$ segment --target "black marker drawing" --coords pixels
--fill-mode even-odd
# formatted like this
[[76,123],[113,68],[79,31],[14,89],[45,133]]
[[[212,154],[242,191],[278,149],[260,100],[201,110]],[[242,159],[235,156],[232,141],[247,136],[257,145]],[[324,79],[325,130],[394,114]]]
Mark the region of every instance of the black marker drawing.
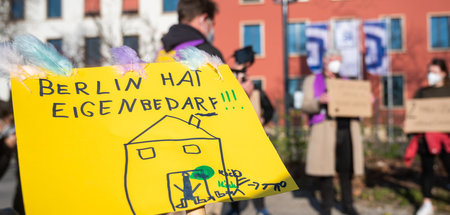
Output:
[[263,190],[266,190],[268,186],[272,186],[274,187],[274,191],[281,191],[281,187],[283,187],[283,188],[287,186],[285,185],[287,185],[285,181],[282,181],[278,183],[266,183],[262,184],[263,188]]
[[[186,121],[176,117],[166,115],[143,131],[125,145],[126,159],[124,179],[125,193],[131,210],[133,214],[140,214],[148,210],[152,203],[144,201],[142,199],[155,200],[165,199],[163,201],[169,202],[174,211],[205,203],[209,201],[213,201],[217,198],[227,197],[233,202],[233,196],[237,191],[231,191],[229,184],[229,177],[226,175],[219,177],[226,183],[225,194],[214,190],[211,191],[209,185],[212,183],[216,184],[218,177],[216,177],[214,182],[208,182],[208,179],[212,177],[215,171],[218,176],[217,170],[225,172],[226,168],[223,156],[221,139],[212,135],[200,127],[200,119],[193,115]],[[141,178],[142,173],[154,170],[155,169],[164,169],[165,173],[155,174],[151,178],[145,179]],[[221,164],[216,166],[206,163],[212,157],[216,158],[221,162],[213,162]],[[161,187],[161,184],[154,183],[154,177],[159,177],[158,181],[167,181],[167,187]],[[178,169],[186,166],[187,163],[199,164],[188,169]],[[167,193],[168,197],[162,196],[155,196],[155,193]],[[173,162],[169,162],[172,158]]]
[[[207,180],[207,177],[203,177],[200,181],[192,180],[192,174],[196,172],[196,170],[190,170],[188,171],[175,172],[167,174],[167,181],[170,201],[173,207],[181,209],[188,208],[190,201],[194,203],[194,205],[205,203],[211,200],[216,200],[210,193]],[[200,191],[201,190],[205,190],[208,195],[204,198],[199,196],[196,191]],[[182,198],[178,199],[172,198],[173,194],[178,192],[182,192]],[[171,182],[176,181],[178,176],[182,178],[182,184],[177,185]]]
[[212,112],[210,113],[205,113],[207,114],[201,113],[196,113],[195,115],[207,117],[215,116],[219,116],[218,115],[216,112]]

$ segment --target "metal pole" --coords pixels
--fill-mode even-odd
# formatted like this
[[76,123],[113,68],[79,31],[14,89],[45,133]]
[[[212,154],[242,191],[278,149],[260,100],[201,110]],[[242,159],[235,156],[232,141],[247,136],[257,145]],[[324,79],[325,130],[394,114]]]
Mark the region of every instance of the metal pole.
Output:
[[289,135],[290,124],[289,119],[289,75],[288,54],[288,25],[287,21],[288,13],[288,6],[289,0],[282,0],[282,10],[283,16],[282,20],[283,36],[283,55],[284,77],[284,102],[285,122],[286,136],[288,139]]
[[[390,54],[389,52],[387,53],[388,57],[388,72],[387,76],[388,98],[388,132],[389,144],[393,143],[394,139],[394,133],[393,126],[394,122],[393,115],[393,89],[392,70]],[[387,42],[388,42],[387,46],[389,47],[388,50],[390,50],[390,44],[391,26],[390,19],[388,18],[386,19],[387,37]]]

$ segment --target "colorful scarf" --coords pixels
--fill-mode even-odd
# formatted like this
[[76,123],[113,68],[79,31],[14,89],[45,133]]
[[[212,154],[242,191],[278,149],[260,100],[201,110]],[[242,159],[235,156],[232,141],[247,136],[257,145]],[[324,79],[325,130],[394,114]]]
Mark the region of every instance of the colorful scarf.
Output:
[[[314,86],[313,84],[314,90],[314,98],[316,99],[320,98],[320,96],[326,92],[326,85],[324,77],[322,73],[315,75]],[[309,125],[311,126],[315,124],[319,123],[325,120],[326,118],[326,114],[324,113],[318,112],[320,113],[309,115]]]

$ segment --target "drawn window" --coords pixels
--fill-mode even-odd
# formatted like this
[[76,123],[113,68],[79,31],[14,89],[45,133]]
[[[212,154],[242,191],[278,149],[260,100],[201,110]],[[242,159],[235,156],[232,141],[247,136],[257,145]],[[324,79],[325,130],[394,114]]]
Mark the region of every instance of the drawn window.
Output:
[[390,41],[389,48],[392,50],[402,50],[403,48],[403,32],[402,19],[400,18],[390,18],[390,33],[389,37]]
[[176,12],[177,10],[177,8],[178,0],[163,0],[163,12],[167,13],[168,12]]
[[100,0],[85,0],[85,9],[84,7],[85,12],[85,16],[98,16],[100,13]]
[[185,145],[184,144],[183,149],[186,154],[200,154],[201,152],[201,151],[198,145],[192,144],[190,145]]
[[[403,96],[404,88],[404,80],[402,75],[394,75],[393,77],[392,75],[393,99],[393,106],[403,106],[404,94]],[[383,106],[388,107],[388,85],[387,78],[383,77],[382,81],[383,87]]]
[[450,48],[450,25],[449,27],[450,21],[449,22],[450,16],[434,16],[436,17],[431,17],[431,33],[430,31],[431,37],[431,47],[434,48]]
[[257,55],[262,55],[262,29],[261,25],[257,24],[253,24],[251,25],[244,25],[243,30],[243,36],[244,42],[243,40],[244,47],[247,46],[252,46],[254,51]]
[[139,1],[137,0],[123,0],[123,13],[126,14],[134,14],[138,13],[139,3]]
[[124,44],[125,45],[133,49],[139,54],[139,37],[137,36],[124,36],[123,40]]
[[61,0],[48,0],[47,3],[47,17],[50,18],[57,18],[61,17]]
[[304,22],[298,22],[296,23],[289,23],[288,26],[288,46],[289,54],[305,54],[306,52],[306,26]]
[[14,0],[12,1],[11,2],[11,19],[16,20],[20,19],[24,19],[24,0]]
[[151,159],[156,157],[155,151],[153,147],[149,147],[149,148],[138,149],[138,151],[140,158],[144,160]]
[[61,55],[62,53],[62,46],[63,44],[62,39],[50,39],[46,41],[53,46]]
[[100,50],[101,45],[99,36],[94,38],[86,38],[85,41],[85,65],[88,66],[99,66],[101,63],[102,58]]

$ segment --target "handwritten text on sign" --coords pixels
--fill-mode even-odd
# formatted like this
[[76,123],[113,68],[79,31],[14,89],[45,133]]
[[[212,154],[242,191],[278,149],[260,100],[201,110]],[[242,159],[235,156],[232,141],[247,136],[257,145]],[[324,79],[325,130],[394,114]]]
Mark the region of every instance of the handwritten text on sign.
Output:
[[330,116],[339,117],[368,117],[372,116],[372,105],[371,100],[372,98],[370,82],[366,81],[344,80],[331,79],[327,79],[326,83],[328,91],[329,99],[328,108],[328,112]]
[[[136,109],[140,109],[144,111],[157,111],[163,108],[170,111],[178,108],[183,110],[188,109],[194,109],[200,111],[210,111],[216,109],[217,97],[207,97],[207,98],[192,96],[187,96],[179,100],[168,97],[161,98],[119,99],[120,100],[103,99],[96,102],[89,100],[83,102],[76,106],[68,107],[68,104],[63,102],[54,102],[52,106],[52,116],[56,118],[70,118],[101,116],[112,114],[121,114],[125,112],[132,112]],[[96,81],[92,86],[85,82],[75,82],[71,85],[55,83],[48,79],[39,79],[39,95],[42,97],[50,96],[55,94],[60,95],[65,95],[69,96],[73,94],[100,97],[106,97],[115,92],[127,92],[141,90],[142,82],[142,77],[130,78],[123,80],[119,78],[114,78],[113,87],[105,87],[105,81]],[[173,74],[170,72],[161,73],[160,81],[162,86],[175,87],[175,86],[188,87],[201,87],[200,70],[194,71],[187,71],[183,73],[177,73]],[[112,109],[114,103],[118,104],[117,109]]]
[[414,99],[406,101],[406,112],[405,125],[404,129],[406,133],[423,132],[450,132],[450,98],[434,98],[430,99]]

